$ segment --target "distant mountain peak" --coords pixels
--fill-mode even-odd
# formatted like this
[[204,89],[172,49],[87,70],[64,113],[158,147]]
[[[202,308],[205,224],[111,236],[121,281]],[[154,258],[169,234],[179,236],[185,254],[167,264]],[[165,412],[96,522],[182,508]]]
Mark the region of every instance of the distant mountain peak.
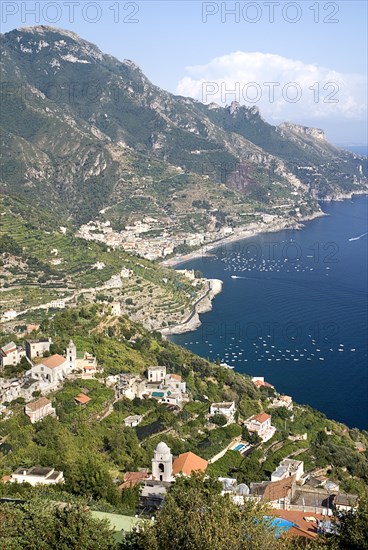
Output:
[[[83,39],[73,32],[65,29],[43,25],[33,26],[21,27],[4,34],[5,39],[14,44],[21,50],[22,54],[37,54],[42,50],[46,50],[58,55],[65,61],[88,63],[102,60],[103,54],[96,45]],[[89,60],[85,59],[87,55]]]
[[46,195],[53,209],[60,208],[79,223],[91,219],[102,209],[118,202],[119,224],[123,224],[135,212],[157,210],[159,216],[191,214],[192,205],[199,220],[196,231],[213,222],[206,200],[214,211],[221,211],[217,223],[243,224],[243,211],[260,205],[277,216],[282,208],[288,216],[297,207],[304,216],[318,208],[314,198],[366,190],[366,167],[357,156],[337,149],[327,142],[322,130],[288,123],[276,127],[263,120],[256,105],[247,106],[235,101],[224,107],[212,103],[206,105],[192,98],[173,95],[152,84],[131,59],[118,60],[71,31],[49,26],[20,27],[0,37],[4,52],[2,59],[2,79],[7,84],[7,108],[2,112],[3,158],[19,161],[19,171],[3,170],[4,179],[1,183],[8,193],[32,196],[33,204],[42,204]]

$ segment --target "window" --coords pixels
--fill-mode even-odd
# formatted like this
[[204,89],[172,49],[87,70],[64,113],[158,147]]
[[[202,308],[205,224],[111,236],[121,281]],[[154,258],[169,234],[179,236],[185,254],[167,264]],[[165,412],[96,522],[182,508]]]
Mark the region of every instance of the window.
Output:
[[164,472],[165,467],[163,463],[160,463],[158,467],[160,472]]

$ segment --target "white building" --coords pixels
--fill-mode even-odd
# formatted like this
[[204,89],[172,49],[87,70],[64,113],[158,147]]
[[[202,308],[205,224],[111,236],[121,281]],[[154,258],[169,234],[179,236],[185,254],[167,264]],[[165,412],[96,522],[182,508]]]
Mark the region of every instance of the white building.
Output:
[[173,462],[173,457],[170,448],[164,442],[160,442],[157,446],[154,452],[154,456],[152,460],[152,473],[153,479],[166,482],[170,482],[173,478],[172,474]]
[[152,367],[148,367],[148,372],[147,379],[148,377],[148,382],[156,383],[160,383],[165,380],[166,374],[166,366],[150,366]]
[[263,442],[265,442],[272,438],[276,430],[276,428],[271,425],[271,416],[266,413],[260,413],[249,418],[245,423],[246,426],[249,431],[257,433],[261,438]]
[[44,338],[36,340],[26,340],[26,353],[27,357],[31,360],[36,357],[42,357],[45,352],[50,352],[50,346],[52,342],[51,338]]
[[48,304],[49,308],[56,309],[64,309],[65,307],[65,301],[63,300],[53,300]]
[[32,424],[41,420],[49,415],[56,416],[56,412],[52,405],[51,401],[45,397],[40,397],[40,398],[31,402],[26,404],[25,409],[25,413],[30,419]]
[[181,393],[172,392],[168,391],[164,396],[159,399],[159,402],[168,405],[180,406],[181,403],[183,399]]
[[213,403],[210,407],[210,415],[212,416],[216,414],[220,414],[224,416],[225,416],[228,421],[233,421],[236,409],[235,404],[234,402],[224,402],[220,403]]
[[165,377],[164,381],[161,385],[166,388],[171,390],[172,391],[176,391],[181,393],[185,393],[186,391],[186,382],[182,380],[182,376],[175,374],[167,374]]
[[31,376],[37,379],[50,384],[54,384],[62,381],[65,377],[70,371],[68,360],[60,355],[56,354],[49,357],[45,358],[39,363],[31,368]]
[[304,472],[304,465],[303,461],[294,460],[290,459],[283,459],[280,463],[276,469],[271,475],[271,482],[279,481],[288,477],[295,476],[295,480],[299,481]]
[[6,322],[11,320],[17,317],[17,312],[14,310],[8,310],[3,313],[1,320],[2,322]]
[[120,316],[121,314],[121,306],[119,302],[113,302],[111,305],[111,314],[115,316]]
[[11,476],[9,481],[13,483],[15,482],[20,483],[28,483],[33,486],[40,485],[49,485],[53,484],[64,483],[64,479],[63,472],[57,471],[53,468],[43,467],[34,467],[27,469],[21,467],[16,470]]
[[68,366],[70,370],[75,370],[77,367],[76,360],[77,356],[77,352],[76,347],[73,341],[71,339],[66,350],[66,358],[68,362]]
[[124,419],[124,422],[125,426],[133,428],[139,425],[143,418],[143,416],[141,415],[130,415]]
[[18,346],[13,342],[11,342],[0,348],[0,369],[10,365],[15,366],[20,362],[21,358],[25,356],[25,352],[24,349]]

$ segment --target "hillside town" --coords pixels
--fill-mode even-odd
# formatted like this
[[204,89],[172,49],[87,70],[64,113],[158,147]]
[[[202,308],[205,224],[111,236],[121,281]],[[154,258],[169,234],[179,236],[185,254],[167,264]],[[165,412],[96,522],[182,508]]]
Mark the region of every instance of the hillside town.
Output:
[[[15,368],[21,362],[27,362],[29,368],[19,376],[0,378],[0,413],[4,419],[12,415],[11,403],[21,399],[25,402],[23,412],[31,424],[40,423],[50,416],[58,420],[54,397],[67,381],[80,380],[82,385],[89,380],[98,380],[101,384],[113,390],[113,396],[98,417],[99,421],[112,413],[114,404],[129,401],[133,404],[132,413],[123,418],[124,426],[134,431],[141,426],[145,415],[139,412],[141,402],[153,400],[178,415],[188,403],[195,402],[184,378],[180,375],[173,373],[164,365],[149,366],[144,374],[131,372],[105,376],[94,355],[78,349],[71,338],[63,355],[51,353],[52,337],[25,340],[24,347],[10,341],[0,349],[1,370]],[[228,494],[236,504],[242,505],[246,499],[269,504],[277,516],[293,522],[295,535],[312,539],[322,532],[328,532],[330,523],[329,519],[337,510],[356,510],[358,496],[341,491],[338,483],[326,475],[326,469],[317,468],[305,471],[303,460],[298,460],[299,450],[282,459],[267,481],[252,481],[248,484],[238,483],[236,478],[219,476],[223,495]],[[165,441],[160,441],[154,450],[151,467],[124,472],[119,485],[120,492],[133,487],[139,488],[139,507],[137,511],[144,516],[154,513],[162,507],[167,490],[179,476],[190,476],[195,473],[206,475],[207,469],[222,459],[230,452],[238,453],[245,460],[256,449],[261,449],[265,460],[270,449],[281,442],[275,437],[277,429],[272,423],[272,415],[264,411],[256,412],[245,419],[240,416],[235,402],[209,402],[205,422],[205,428],[211,431],[217,428],[218,423],[223,426],[241,425],[243,433],[235,437],[211,457],[205,459],[194,452],[188,451],[175,456]],[[53,468],[35,464],[27,468],[20,467],[2,479],[7,483],[28,483],[33,486],[65,483],[64,473]],[[291,396],[281,395],[262,376],[252,377],[253,387],[271,390],[267,410],[283,409],[290,412],[292,422],[294,404]],[[85,388],[73,397],[77,406],[87,410],[94,400],[93,392]],[[309,439],[306,433],[293,438],[289,435],[289,440],[300,441]]]
[[[177,251],[178,247],[185,245],[188,249],[193,248],[225,238],[233,233],[233,229],[229,225],[215,231],[208,230],[201,232],[194,233],[186,232],[178,233],[173,222],[168,222],[147,216],[140,220],[136,221],[133,225],[126,225],[125,229],[120,231],[114,230],[110,221],[91,221],[81,226],[77,232],[77,236],[87,240],[93,240],[103,243],[112,248],[120,248],[149,260],[155,260],[164,258],[172,255]],[[216,220],[214,219],[212,225],[214,226]]]

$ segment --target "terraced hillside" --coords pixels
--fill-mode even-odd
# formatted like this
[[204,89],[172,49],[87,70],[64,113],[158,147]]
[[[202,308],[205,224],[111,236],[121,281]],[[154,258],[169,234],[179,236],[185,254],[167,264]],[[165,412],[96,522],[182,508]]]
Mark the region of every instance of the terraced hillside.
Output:
[[38,319],[50,301],[63,299],[69,305],[87,301],[120,302],[122,312],[129,313],[132,319],[144,321],[148,327],[156,328],[180,321],[191,310],[191,305],[203,290],[205,284],[199,282],[194,286],[185,278],[171,270],[121,251],[114,251],[99,243],[89,242],[75,237],[73,229],[67,221],[58,218],[49,211],[31,208],[24,199],[6,196],[1,198],[0,259],[1,290],[0,297],[1,313],[11,309],[24,313],[19,319]]

